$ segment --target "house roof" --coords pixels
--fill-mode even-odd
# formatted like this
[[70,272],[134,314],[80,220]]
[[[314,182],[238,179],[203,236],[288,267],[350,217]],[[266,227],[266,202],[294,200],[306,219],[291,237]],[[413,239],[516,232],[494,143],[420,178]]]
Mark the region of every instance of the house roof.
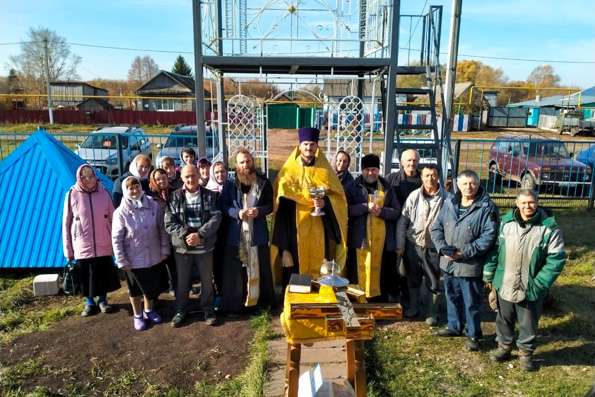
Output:
[[113,109],[113,106],[106,100],[102,98],[87,98],[81,102],[76,105],[77,108],[79,108],[83,105],[87,103],[96,103],[101,106],[105,109]]
[[562,107],[571,107],[578,106],[580,100],[580,104],[586,104],[595,103],[595,85],[582,91],[567,95],[558,95],[541,98],[539,101],[535,100],[531,100],[510,104],[507,107],[545,107],[549,106]]
[[[163,75],[165,76],[174,82],[181,85],[187,89],[186,93],[187,92],[194,94],[195,90],[195,80],[191,77],[186,76],[171,72],[162,70],[147,81],[142,84],[136,91],[137,94],[158,94],[179,93],[179,91],[168,88],[150,89],[144,88],[149,86],[152,81]],[[210,95],[210,91],[204,88],[205,95]]]
[[[6,158],[0,164],[0,195],[4,203],[0,207],[0,268],[49,268],[64,267],[66,260],[63,255],[61,229],[64,198],[67,191],[74,184],[76,170],[84,161],[63,144],[43,130],[33,134]],[[106,189],[111,191],[113,182],[98,171],[98,176]]]
[[96,90],[103,90],[107,92],[108,90],[104,88],[98,87],[85,82],[79,81],[52,81],[49,86],[75,86],[84,85],[92,88]]

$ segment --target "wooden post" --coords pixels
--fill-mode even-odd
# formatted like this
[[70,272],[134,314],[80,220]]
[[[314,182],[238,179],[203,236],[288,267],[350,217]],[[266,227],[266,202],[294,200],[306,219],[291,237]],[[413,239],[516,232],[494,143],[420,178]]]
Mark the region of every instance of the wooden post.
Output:
[[367,392],[366,389],[365,366],[363,350],[363,342],[360,340],[354,340],[353,343],[353,348],[355,379],[355,391],[356,397],[366,397]]
[[301,344],[297,343],[288,343],[287,355],[285,389],[285,397],[298,397],[298,389],[300,370]]
[[354,389],[355,391],[355,367],[354,358],[355,360],[354,353],[354,341],[347,338],[346,343],[347,365],[347,379]]

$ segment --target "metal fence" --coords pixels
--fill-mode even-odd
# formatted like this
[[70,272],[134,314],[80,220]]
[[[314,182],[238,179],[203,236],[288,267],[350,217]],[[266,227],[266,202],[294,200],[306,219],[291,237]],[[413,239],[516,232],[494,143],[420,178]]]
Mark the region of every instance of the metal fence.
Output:
[[547,206],[560,208],[567,207],[593,207],[593,197],[592,170],[595,159],[595,141],[563,141],[551,139],[527,138],[508,138],[489,140],[470,139],[453,141],[455,174],[465,169],[474,170],[480,177],[482,185],[499,205],[512,206],[518,189],[523,187],[532,188],[539,192],[541,201]]
[[[541,201],[544,205],[555,208],[574,207],[593,207],[594,187],[592,182],[595,159],[595,141],[566,141],[538,138],[513,138],[508,137],[496,139],[461,139],[452,141],[454,161],[453,176],[465,169],[474,170],[480,177],[481,183],[498,205],[505,206],[513,206],[516,192],[522,187],[532,187],[539,191]],[[136,141],[107,141],[98,133],[51,133],[54,137],[62,142],[84,159],[110,177],[115,178],[128,168],[129,163],[139,151],[146,152],[157,166],[160,157],[169,156],[179,161],[181,149],[187,146],[196,146],[196,136],[177,134],[148,134]],[[18,145],[29,137],[32,133],[12,133],[0,132],[0,160],[5,159]],[[217,134],[212,132],[207,134],[207,152],[209,159],[219,153]],[[93,136],[102,137],[96,140]]]
[[[154,166],[158,166],[161,159],[166,156],[172,157],[179,166],[181,150],[185,147],[192,147],[197,152],[197,137],[195,132],[188,134],[181,133],[132,135],[103,133],[53,132],[52,136],[59,140],[83,159],[110,178],[115,179],[128,170],[130,162],[137,154],[142,153],[147,154],[153,161]],[[24,141],[32,134],[28,132],[0,132],[0,161],[7,157]],[[206,148],[207,158],[212,159],[220,153],[217,131],[207,130]]]

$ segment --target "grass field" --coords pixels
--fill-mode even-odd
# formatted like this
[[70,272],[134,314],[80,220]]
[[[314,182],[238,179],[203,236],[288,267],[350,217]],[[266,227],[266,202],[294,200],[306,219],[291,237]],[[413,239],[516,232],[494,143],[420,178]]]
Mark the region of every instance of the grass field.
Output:
[[493,338],[495,334],[494,315],[487,315],[482,324],[485,337],[482,352],[466,352],[463,338],[439,338],[423,323],[401,323],[383,328],[368,346],[367,355],[369,395],[374,397],[399,395],[412,396],[584,396],[595,380],[595,320],[593,316],[595,308],[595,286],[591,279],[595,262],[595,242],[592,238],[592,232],[595,228],[595,215],[580,211],[567,211],[558,213],[558,219],[564,231],[569,262],[552,290],[553,302],[546,310],[540,321],[538,349],[535,357],[541,368],[538,372],[528,374],[520,371],[517,359],[501,364],[493,364],[488,357],[489,350],[496,347]]

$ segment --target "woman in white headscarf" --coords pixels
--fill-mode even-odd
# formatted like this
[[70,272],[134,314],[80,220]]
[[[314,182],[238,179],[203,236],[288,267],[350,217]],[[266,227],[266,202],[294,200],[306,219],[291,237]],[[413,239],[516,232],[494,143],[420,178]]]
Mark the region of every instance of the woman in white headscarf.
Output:
[[210,177],[206,187],[208,189],[215,192],[221,193],[225,185],[228,181],[228,173],[227,169],[225,165],[222,161],[217,161],[211,166],[210,171]]
[[112,198],[115,208],[119,206],[123,196],[123,188],[122,183],[124,179],[130,176],[136,177],[140,182],[142,189],[145,194],[151,195],[149,184],[149,175],[152,168],[151,159],[146,155],[141,153],[137,155],[129,165],[129,170],[114,182],[113,187]]
[[164,289],[166,277],[165,270],[163,263],[170,254],[170,243],[168,234],[165,232],[163,219],[164,211],[162,206],[143,192],[138,177],[130,176],[123,180],[123,200],[114,213],[112,229],[112,243],[117,266],[126,271],[126,279],[134,316],[133,320],[134,328],[139,331],[146,329],[148,323],[161,323],[161,316],[153,310],[154,301]]

